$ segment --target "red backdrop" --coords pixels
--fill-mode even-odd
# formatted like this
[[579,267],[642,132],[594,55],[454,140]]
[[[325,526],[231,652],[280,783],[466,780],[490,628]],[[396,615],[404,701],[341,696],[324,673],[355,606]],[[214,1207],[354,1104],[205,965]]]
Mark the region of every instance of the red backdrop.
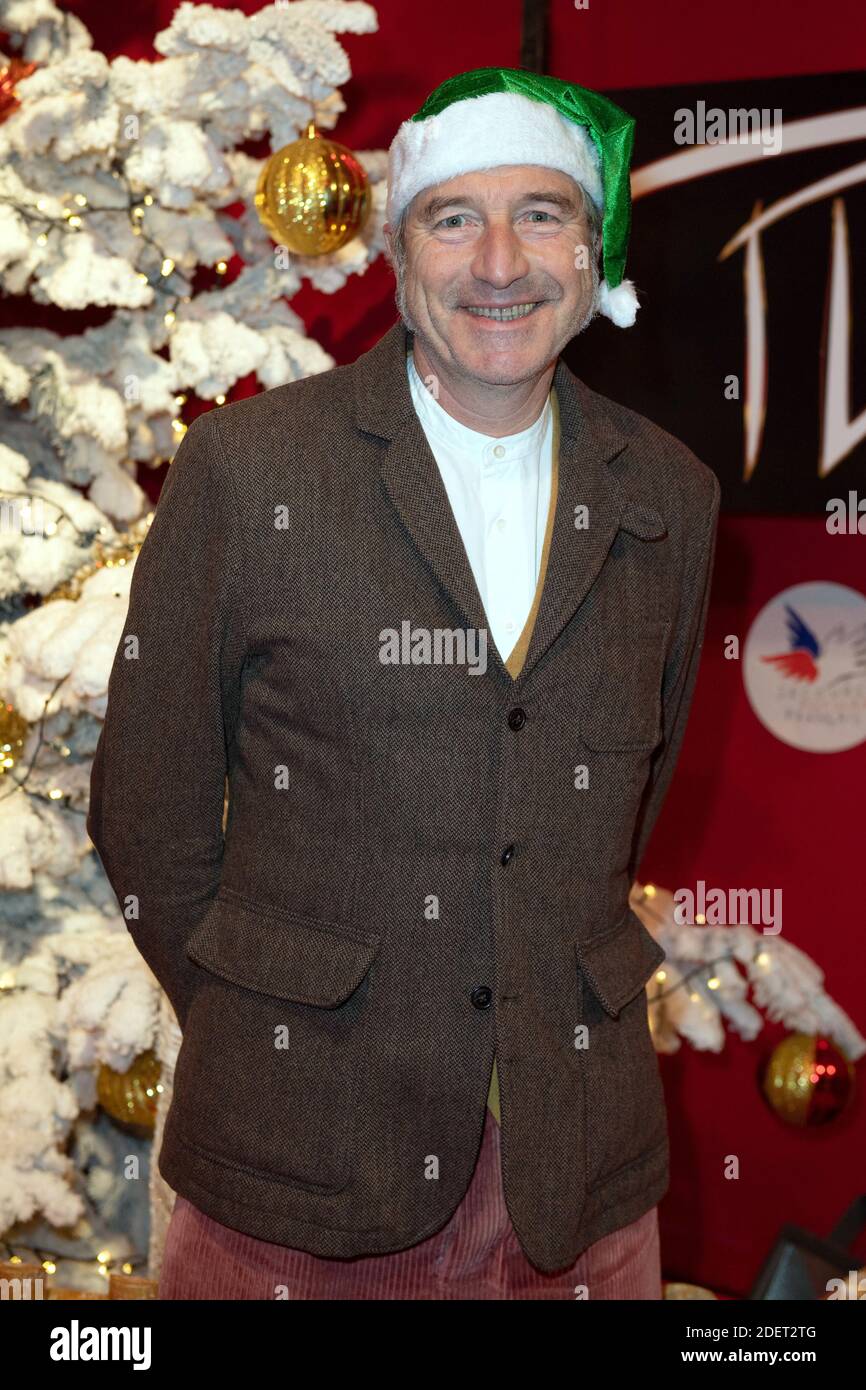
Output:
[[[857,873],[862,841],[861,790],[866,772],[866,746],[836,756],[801,753],[778,742],[758,722],[745,699],[739,663],[722,659],[724,637],[745,634],[762,605],[785,586],[820,578],[864,589],[863,541],[827,536],[821,519],[723,517],[704,657],[689,729],[675,781],[643,865],[643,877],[673,888],[703,879],[716,887],[781,886],[784,896],[784,934],[823,965],[830,994],[866,1029],[866,967],[858,936],[863,925]],[[783,1128],[759,1098],[757,1063],[783,1031],[772,1025],[751,1045],[730,1036],[722,1055],[698,1054],[688,1047],[661,1061],[671,1114],[672,1186],[661,1207],[664,1275],[746,1293],[782,1222],[795,1221],[824,1234],[865,1181],[866,1108],[860,1095],[844,1118],[821,1132]],[[861,0],[836,0],[827,23],[807,0],[779,0],[757,7],[749,0],[700,9],[690,0],[668,0],[660,6],[621,0],[578,10],[572,0],[552,0],[548,72],[604,90],[699,81],[721,81],[866,68],[866,29]],[[439,0],[435,7],[378,0],[379,34],[345,39],[355,75],[343,90],[348,108],[334,135],[356,149],[387,147],[397,127],[442,79],[468,67],[518,64],[521,0],[471,7],[462,0]],[[395,317],[391,273],[382,261],[333,298],[306,288],[293,302],[310,332],[342,364],[376,342]],[[107,56],[155,57],[150,37],[170,21],[173,3],[73,4]],[[740,1157],[740,1180],[726,1182],[722,1169],[730,1153]],[[588,354],[595,348],[591,329],[579,350]],[[620,399],[629,404],[629,382],[623,381]],[[259,6],[242,0],[239,7],[250,13]]]

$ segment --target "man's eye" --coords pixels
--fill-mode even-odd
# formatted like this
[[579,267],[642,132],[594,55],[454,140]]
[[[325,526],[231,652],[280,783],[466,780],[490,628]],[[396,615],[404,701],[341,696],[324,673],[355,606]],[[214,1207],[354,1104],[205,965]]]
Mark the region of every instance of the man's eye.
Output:
[[[465,220],[466,214],[451,214],[441,219],[437,224],[437,228],[454,229],[459,228]],[[526,214],[528,218],[536,218],[541,219],[540,225],[557,220],[555,216],[543,210],[531,210]]]

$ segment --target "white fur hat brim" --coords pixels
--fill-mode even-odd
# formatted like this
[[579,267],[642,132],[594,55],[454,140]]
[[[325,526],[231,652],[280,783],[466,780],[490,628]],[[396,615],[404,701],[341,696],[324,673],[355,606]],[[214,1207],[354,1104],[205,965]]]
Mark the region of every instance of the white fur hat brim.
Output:
[[389,149],[387,216],[393,226],[418,192],[462,174],[507,165],[537,165],[563,171],[583,186],[596,205],[603,210],[601,158],[586,127],[563,118],[551,105],[511,92],[494,92],[452,103],[438,114],[421,121],[403,121]]

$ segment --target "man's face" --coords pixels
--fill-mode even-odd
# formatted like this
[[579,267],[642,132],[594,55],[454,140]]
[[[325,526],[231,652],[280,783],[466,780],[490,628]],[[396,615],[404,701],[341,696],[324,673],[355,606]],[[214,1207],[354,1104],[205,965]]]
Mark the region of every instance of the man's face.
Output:
[[[406,326],[420,339],[429,356],[458,374],[494,385],[513,384],[539,375],[591,318],[598,279],[581,189],[569,175],[540,166],[520,165],[464,174],[419,192],[407,212],[404,276],[397,293]],[[518,305],[518,316],[502,320],[481,311]]]

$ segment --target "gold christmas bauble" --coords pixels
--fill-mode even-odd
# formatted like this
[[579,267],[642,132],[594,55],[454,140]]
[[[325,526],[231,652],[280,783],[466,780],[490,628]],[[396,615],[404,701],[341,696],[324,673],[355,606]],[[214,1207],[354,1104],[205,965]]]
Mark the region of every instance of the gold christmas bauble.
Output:
[[831,1122],[842,1112],[853,1094],[855,1071],[853,1065],[835,1044],[825,1037],[794,1033],[782,1040],[773,1050],[763,1067],[762,1088],[765,1099],[779,1118],[793,1127],[812,1128]]
[[97,1079],[97,1094],[99,1103],[117,1124],[140,1137],[146,1137],[154,1132],[160,1086],[161,1066],[153,1050],[149,1049],[138,1056],[126,1072],[117,1072],[106,1064],[100,1066]]
[[342,144],[319,136],[311,122],[305,135],[272,154],[261,170],[254,200],[260,220],[270,236],[296,254],[308,256],[324,255],[336,251],[360,232],[370,213],[370,187],[366,171],[353,153]]
[[263,163],[258,178],[254,202],[260,221],[271,238],[277,243],[280,239],[280,231],[269,215],[266,199],[266,183],[270,160],[266,159]]

